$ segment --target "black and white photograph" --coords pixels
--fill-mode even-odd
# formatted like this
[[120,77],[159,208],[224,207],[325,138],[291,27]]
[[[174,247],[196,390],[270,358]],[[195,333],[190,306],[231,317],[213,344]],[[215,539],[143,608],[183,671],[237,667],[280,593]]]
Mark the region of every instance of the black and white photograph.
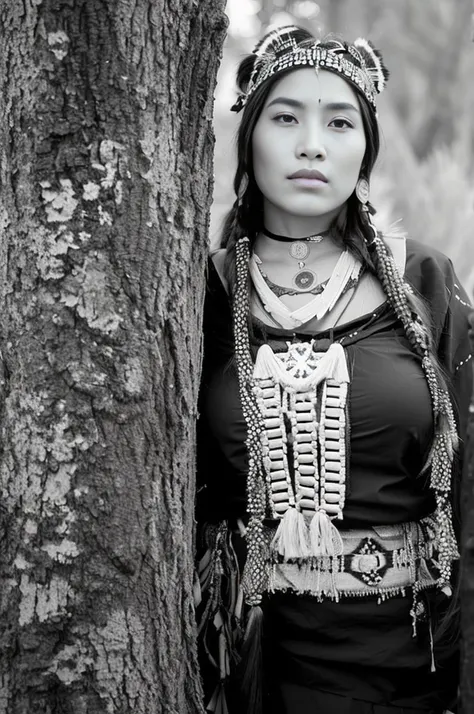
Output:
[[474,714],[474,0],[0,0],[0,714]]

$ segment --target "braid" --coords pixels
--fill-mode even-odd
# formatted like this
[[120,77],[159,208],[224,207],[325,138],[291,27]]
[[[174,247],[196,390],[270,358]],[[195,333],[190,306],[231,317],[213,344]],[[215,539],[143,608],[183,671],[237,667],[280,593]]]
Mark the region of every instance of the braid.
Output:
[[244,570],[243,585],[247,603],[252,606],[259,605],[266,586],[266,558],[263,528],[266,506],[266,484],[263,468],[260,435],[263,428],[260,412],[252,384],[253,368],[248,328],[249,302],[248,277],[249,247],[249,238],[243,237],[237,241],[235,253],[236,269],[236,284],[234,296],[234,335],[240,398],[247,428],[247,446],[249,462],[247,481],[247,508],[250,516],[247,528],[247,557]]
[[231,289],[231,293],[234,292],[236,277],[236,269],[235,252],[236,242],[245,235],[241,226],[240,213],[240,207],[239,200],[236,199],[226,217],[222,231],[221,248],[226,248],[226,255],[224,265],[225,276]]
[[377,234],[373,241],[373,260],[377,275],[388,298],[397,316],[402,323],[411,346],[415,353],[423,357],[431,342],[429,330],[412,306],[410,299],[413,295],[413,291],[403,279],[387,246]]
[[452,403],[449,394],[446,380],[438,363],[433,346],[433,340],[426,316],[419,300],[411,287],[403,279],[387,246],[376,231],[370,244],[375,270],[391,305],[404,328],[412,350],[421,357],[421,363],[431,396],[434,419],[434,438],[427,465],[431,465],[430,485],[434,493],[437,507],[436,516],[439,529],[439,587],[449,588],[452,569],[452,561],[459,557],[452,521],[452,509],[450,501],[452,468],[455,450],[458,443],[458,438]]
[[235,254],[236,242],[245,237],[248,238],[251,250],[263,223],[263,212],[262,199],[254,189],[253,182],[249,182],[246,175],[240,169],[235,176],[234,187],[237,197],[226,217],[223,228],[220,246],[226,249],[226,256],[224,266],[225,275],[233,295],[236,285]]
[[235,358],[242,409],[247,429],[246,443],[249,463],[247,478],[247,509],[249,516],[246,532],[247,554],[242,583],[247,604],[254,607],[259,605],[266,586],[266,548],[263,527],[267,502],[266,482],[261,455],[260,434],[263,428],[261,415],[256,396],[253,390],[253,361],[251,353],[250,340],[252,334],[249,299],[250,291],[249,262],[251,247],[256,235],[255,221],[251,218],[256,212],[253,208],[251,197],[252,192],[246,187],[245,191],[240,190],[243,180],[242,175],[238,173],[234,182],[237,198],[226,217],[222,232],[221,247],[226,249],[224,269],[232,297]]

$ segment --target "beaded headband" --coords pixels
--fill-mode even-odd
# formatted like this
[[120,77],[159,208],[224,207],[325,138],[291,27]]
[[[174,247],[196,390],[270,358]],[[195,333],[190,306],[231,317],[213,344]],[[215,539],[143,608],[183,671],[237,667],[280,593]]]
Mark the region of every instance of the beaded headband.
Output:
[[383,91],[389,74],[382,61],[380,53],[374,49],[370,42],[360,37],[352,45],[338,40],[321,41],[308,38],[298,42],[294,33],[301,33],[302,29],[292,25],[279,28],[268,33],[256,46],[254,50],[255,60],[253,68],[245,93],[241,93],[231,110],[237,112],[243,108],[251,95],[268,79],[278,73],[290,68],[314,67],[316,71],[323,69],[337,73],[358,88],[375,110],[376,96]]

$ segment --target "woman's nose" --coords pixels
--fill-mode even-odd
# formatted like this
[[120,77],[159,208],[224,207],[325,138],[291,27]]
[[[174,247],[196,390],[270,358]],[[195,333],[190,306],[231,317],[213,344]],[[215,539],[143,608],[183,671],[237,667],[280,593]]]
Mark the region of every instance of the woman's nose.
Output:
[[297,153],[300,158],[316,159],[316,158],[321,160],[325,159],[327,155],[326,150],[321,132],[313,128],[307,130],[301,138],[297,148]]

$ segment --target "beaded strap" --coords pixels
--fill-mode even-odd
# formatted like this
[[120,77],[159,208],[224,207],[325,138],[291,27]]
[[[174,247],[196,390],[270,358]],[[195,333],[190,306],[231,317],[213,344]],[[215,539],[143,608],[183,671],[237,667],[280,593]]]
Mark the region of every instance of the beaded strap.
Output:
[[418,316],[412,314],[407,297],[412,291],[411,287],[401,278],[394,260],[380,236],[376,234],[373,241],[377,257],[383,267],[382,282],[384,289],[395,311],[403,326],[413,348],[422,359],[422,366],[430,392],[435,425],[435,433],[429,461],[431,467],[430,486],[434,493],[437,505],[436,516],[439,528],[439,572],[438,587],[449,588],[452,571],[452,562],[459,557],[458,549],[452,523],[452,509],[450,500],[452,472],[454,453],[458,445],[458,437],[452,404],[448,392],[440,387],[430,350],[427,330]]
[[266,564],[268,551],[263,532],[263,521],[265,516],[266,496],[266,481],[263,469],[260,436],[262,429],[261,417],[253,390],[253,367],[247,321],[249,312],[249,303],[247,281],[248,277],[249,239],[245,237],[238,240],[235,247],[236,275],[236,288],[234,298],[234,336],[238,375],[240,398],[247,429],[247,446],[249,463],[247,481],[247,509],[250,515],[246,531],[247,549],[247,556],[242,579],[242,585],[247,603],[251,606],[258,605],[261,601],[267,582]]
[[[309,518],[317,511],[322,510],[332,519],[341,519],[345,498],[346,460],[346,416],[347,384],[331,379],[322,381],[318,387],[298,392],[279,383],[274,379],[253,379],[256,383],[255,392],[262,419],[261,443],[268,498],[272,518],[279,519],[284,517],[289,508],[295,508]],[[289,351],[275,356],[284,363],[292,359]],[[291,438],[292,468],[290,470],[288,432]]]
[[287,509],[295,506],[295,492],[290,475],[288,461],[288,445],[287,432],[285,426],[285,416],[287,409],[282,407],[280,388],[273,379],[259,380],[255,388],[255,393],[263,420],[263,429],[261,435],[263,462],[266,475],[266,485],[272,519],[283,516]]

